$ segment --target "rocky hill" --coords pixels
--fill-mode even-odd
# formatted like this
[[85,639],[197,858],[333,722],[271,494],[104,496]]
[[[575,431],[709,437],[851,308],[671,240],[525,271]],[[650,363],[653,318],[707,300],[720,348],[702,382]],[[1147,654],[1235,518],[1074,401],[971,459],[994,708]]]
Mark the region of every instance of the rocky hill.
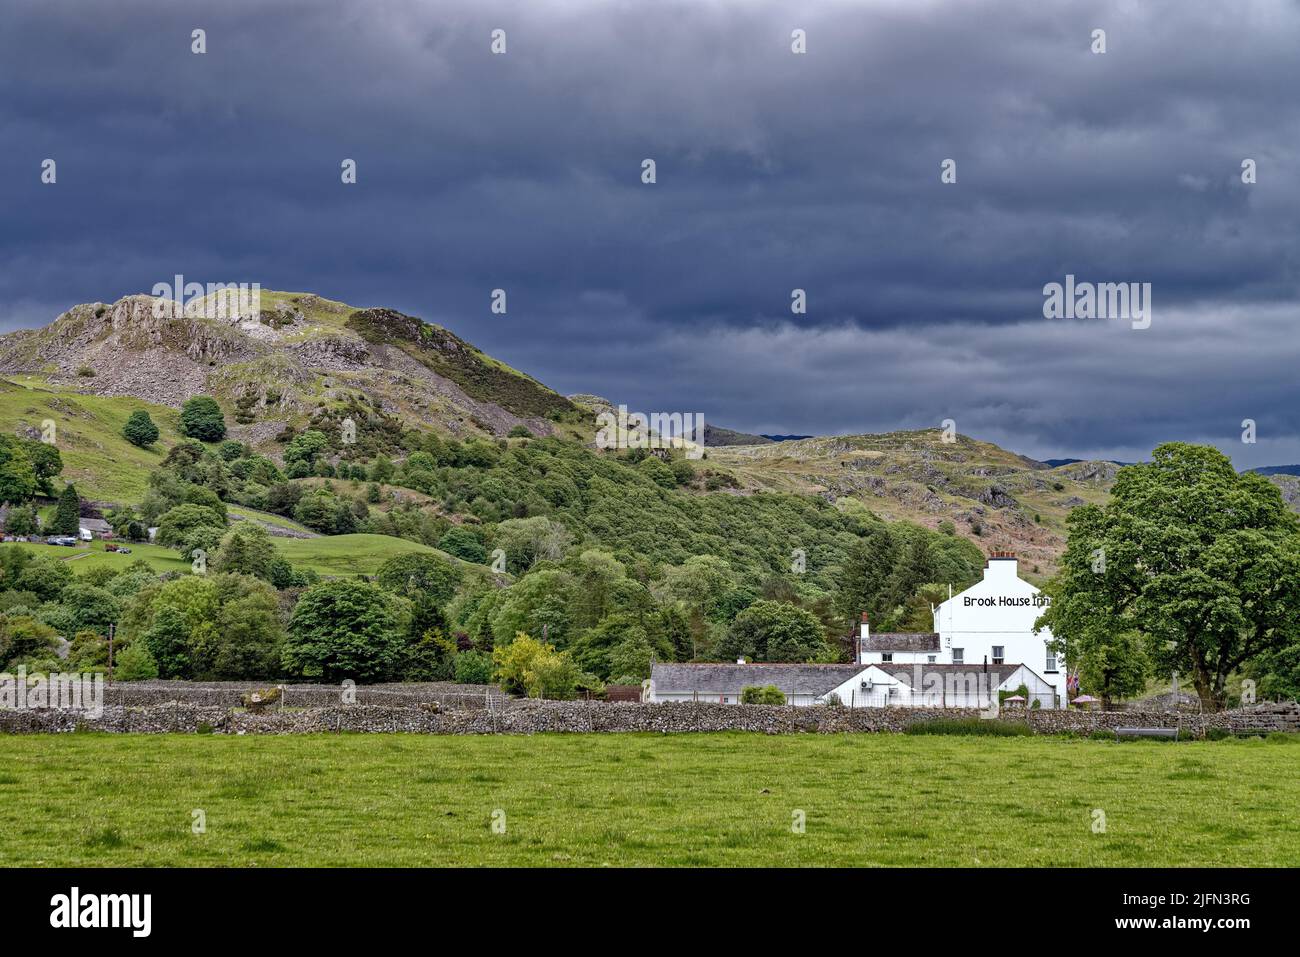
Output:
[[490,357],[446,329],[388,309],[358,309],[311,294],[263,291],[257,313],[215,307],[212,298],[191,303],[179,314],[158,316],[154,296],[128,296],[112,304],[92,303],[74,306],[43,329],[19,331],[0,337],[0,375],[29,377],[48,385],[97,396],[129,396],[173,408],[194,394],[212,394],[222,403],[234,436],[264,448],[288,425],[301,426],[333,408],[357,404],[407,423],[457,434],[503,435],[520,424],[536,434],[554,434],[560,421],[581,414],[578,406],[535,380]]
[[[136,493],[154,456],[123,443],[118,432],[134,403],[145,402],[164,427],[166,441],[175,435],[174,409],[194,394],[213,394],[223,406],[232,435],[277,458],[288,427],[301,428],[360,411],[389,430],[428,429],[459,435],[504,435],[521,424],[535,435],[558,435],[593,446],[595,414],[612,406],[597,395],[561,396],[527,375],[504,365],[442,327],[384,308],[359,309],[311,294],[263,291],[257,314],[198,301],[179,314],[158,317],[155,298],[143,295],[73,307],[45,328],[0,336],[0,403],[28,433],[49,416],[59,421],[73,477],[106,495]],[[708,469],[724,470],[736,480],[722,485],[730,495],[777,489],[817,495],[848,508],[865,508],[888,520],[907,519],[969,537],[986,550],[1015,550],[1025,557],[1024,571],[1036,579],[1049,575],[1064,544],[1064,517],[1079,503],[1104,500],[1119,466],[1111,462],[1073,461],[1055,468],[962,435],[947,444],[937,430],[778,441],[708,426]]]
[[809,492],[849,507],[866,507],[885,520],[912,520],[934,528],[951,521],[954,533],[972,537],[985,551],[1012,550],[1022,557],[1022,570],[1036,580],[1050,575],[1065,544],[1065,518],[1076,505],[1105,501],[1119,466],[1112,462],[1078,461],[1054,468],[985,442],[959,435],[949,444],[938,429],[869,435],[822,437],[755,446],[709,449],[709,462],[736,474],[743,488]]

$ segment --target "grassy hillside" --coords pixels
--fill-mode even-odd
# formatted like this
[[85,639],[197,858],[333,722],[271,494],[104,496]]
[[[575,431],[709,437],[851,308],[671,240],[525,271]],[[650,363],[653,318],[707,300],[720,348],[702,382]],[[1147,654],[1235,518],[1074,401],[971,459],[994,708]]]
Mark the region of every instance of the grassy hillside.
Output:
[[338,576],[358,574],[374,574],[383,562],[394,556],[411,552],[435,553],[449,557],[435,549],[419,543],[384,535],[364,534],[351,534],[307,539],[277,539],[276,544],[280,554],[296,566],[315,569],[321,576]]
[[985,551],[1012,550],[1022,556],[1022,573],[1039,582],[1051,574],[1065,542],[1065,518],[1076,505],[1106,500],[1116,466],[1084,462],[1051,469],[995,445],[959,435],[949,444],[936,429],[868,435],[822,437],[763,445],[709,449],[709,463],[732,472],[746,488],[815,494],[845,506],[860,503],[885,520],[908,520],[935,527],[944,520],[952,521],[958,533],[974,539]]
[[[0,830],[13,838],[0,843],[0,864],[56,866],[834,866],[1286,866],[1300,859],[1294,740],[1124,744],[1047,738],[971,739],[872,734],[771,736],[730,733],[497,736],[358,735],[260,736],[108,735],[0,735]],[[191,834],[189,808],[206,810],[207,833]],[[1094,808],[1106,813],[1106,831],[1093,833]],[[504,812],[505,833],[492,830],[493,812]],[[807,819],[802,834],[791,828],[797,811]],[[58,814],[47,813],[51,794],[59,795]]]
[[[411,552],[436,553],[455,561],[436,549],[414,542],[382,535],[354,534],[308,539],[274,539],[278,552],[298,568],[314,570],[323,577],[340,577],[360,574],[373,575],[387,558]],[[104,542],[96,541],[73,548],[40,544],[22,544],[18,546],[39,554],[47,554],[71,563],[77,573],[99,566],[123,569],[136,560],[144,560],[158,573],[170,571],[189,572],[191,563],[181,558],[176,550],[148,544],[130,543],[131,555],[104,551]]]
[[[57,428],[56,441],[64,464],[63,479],[74,482],[83,498],[118,502],[139,500],[146,488],[147,473],[161,461],[169,447],[179,440],[179,412],[165,406],[153,405],[131,397],[111,397],[82,394],[71,386],[54,384],[39,378],[25,375],[10,379],[0,378],[0,418],[7,430],[32,429],[39,433],[45,420],[52,420]],[[146,409],[160,430],[160,439],[148,449],[137,448],[121,436],[121,430],[132,412],[138,409]]]

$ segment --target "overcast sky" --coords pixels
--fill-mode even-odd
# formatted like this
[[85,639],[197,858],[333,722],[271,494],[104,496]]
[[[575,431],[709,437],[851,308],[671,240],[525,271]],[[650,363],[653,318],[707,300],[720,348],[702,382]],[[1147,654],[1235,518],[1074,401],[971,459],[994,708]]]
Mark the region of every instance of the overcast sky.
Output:
[[[0,0],[0,330],[45,324],[72,304],[144,292],[178,272],[200,282],[243,281],[398,309],[441,324],[562,392],[594,392],[639,411],[700,411],[713,423],[752,432],[833,434],[931,427],[951,417],[960,431],[1035,456],[1142,458],[1161,440],[1211,441],[1244,466],[1300,462],[1300,105],[1300,9],[1295,2],[799,2],[322,2],[318,0],[122,1]],[[1043,287],[1072,273],[1079,281],[1151,283],[1151,328],[1116,319],[1044,319]],[[508,314],[490,313],[490,291],[507,290]],[[790,313],[793,288],[807,290],[807,315]],[[355,158],[359,182],[344,186],[339,164]],[[57,160],[57,183],[41,184],[43,159]],[[1240,442],[1245,418],[1257,421],[1258,444]],[[657,183],[640,182],[644,158],[657,161]],[[206,29],[207,53],[191,53],[193,29]],[[490,32],[505,30],[506,54],[491,54]],[[791,53],[793,29],[806,30],[806,54]],[[956,160],[956,184],[940,182],[943,160]],[[1257,162],[1257,183],[1241,182],[1245,158]],[[1105,29],[1106,53],[1091,52],[1096,28]]]

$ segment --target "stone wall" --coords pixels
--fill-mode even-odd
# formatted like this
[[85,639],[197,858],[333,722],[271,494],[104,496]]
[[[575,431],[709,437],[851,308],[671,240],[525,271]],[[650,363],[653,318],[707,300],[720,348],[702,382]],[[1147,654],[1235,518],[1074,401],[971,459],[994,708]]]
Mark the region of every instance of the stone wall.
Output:
[[[768,734],[862,732],[899,732],[915,721],[978,717],[974,709],[856,709],[825,707],[808,708],[687,703],[641,704],[629,703],[513,701],[506,708],[442,709],[434,705],[399,707],[363,704],[274,711],[259,715],[223,707],[178,702],[140,707],[106,706],[100,718],[59,710],[0,711],[0,732],[18,733],[67,732],[78,730],[145,733],[212,731],[227,734],[281,734],[335,732],[404,732],[442,734],[468,734],[568,732],[647,732],[674,733],[744,731]],[[1300,731],[1300,706],[1292,704],[1205,715],[1161,712],[1098,712],[1029,710],[1003,718],[1027,722],[1036,733],[1088,733],[1120,727],[1180,727],[1186,734],[1198,738],[1211,726],[1238,731]]]
[[[336,684],[276,684],[272,682],[224,681],[198,682],[157,680],[145,682],[118,682],[104,688],[105,706],[148,707],[179,702],[186,705],[229,708],[241,707],[243,694],[275,687],[283,687],[283,705],[289,708],[327,708],[341,705],[343,688]],[[358,685],[353,690],[356,704],[412,708],[427,704],[437,704],[440,708],[470,709],[502,705],[504,699],[498,686],[469,685],[446,682],[394,683],[378,685]]]

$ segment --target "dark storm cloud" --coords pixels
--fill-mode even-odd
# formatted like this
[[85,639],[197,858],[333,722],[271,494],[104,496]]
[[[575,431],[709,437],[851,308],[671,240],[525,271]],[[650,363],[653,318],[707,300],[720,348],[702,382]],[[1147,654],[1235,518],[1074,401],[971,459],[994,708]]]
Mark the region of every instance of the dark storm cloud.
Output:
[[[401,309],[441,323],[562,391],[596,392],[643,410],[702,411],[715,423],[760,432],[860,432],[957,422],[959,430],[1033,454],[1141,456],[1162,439],[1214,441],[1244,464],[1300,461],[1296,363],[1297,222],[1300,218],[1299,14],[1294,3],[1089,3],[414,3],[229,2],[5,3],[0,10],[0,324],[42,325],[70,304],[144,291],[178,272],[203,281],[247,281]],[[1115,321],[1043,320],[1042,286],[1069,273],[1091,281],[1152,283],[1155,319],[1146,331]],[[489,314],[491,288],[509,291],[509,315]],[[1238,442],[1243,417],[1259,421],[1259,445]],[[809,315],[789,314],[793,287],[808,290]],[[506,29],[509,53],[489,55],[488,33]],[[339,163],[357,159],[359,184],[340,185]],[[44,157],[58,160],[58,185],[39,184]],[[659,183],[640,185],[642,158],[657,159]],[[958,184],[940,184],[939,162],[957,159]],[[792,28],[808,31],[808,54],[789,53]],[[190,54],[190,30],[207,30],[208,54]],[[1240,183],[1244,157],[1259,162],[1259,183]],[[1089,52],[1091,29],[1107,30],[1107,54]]]

